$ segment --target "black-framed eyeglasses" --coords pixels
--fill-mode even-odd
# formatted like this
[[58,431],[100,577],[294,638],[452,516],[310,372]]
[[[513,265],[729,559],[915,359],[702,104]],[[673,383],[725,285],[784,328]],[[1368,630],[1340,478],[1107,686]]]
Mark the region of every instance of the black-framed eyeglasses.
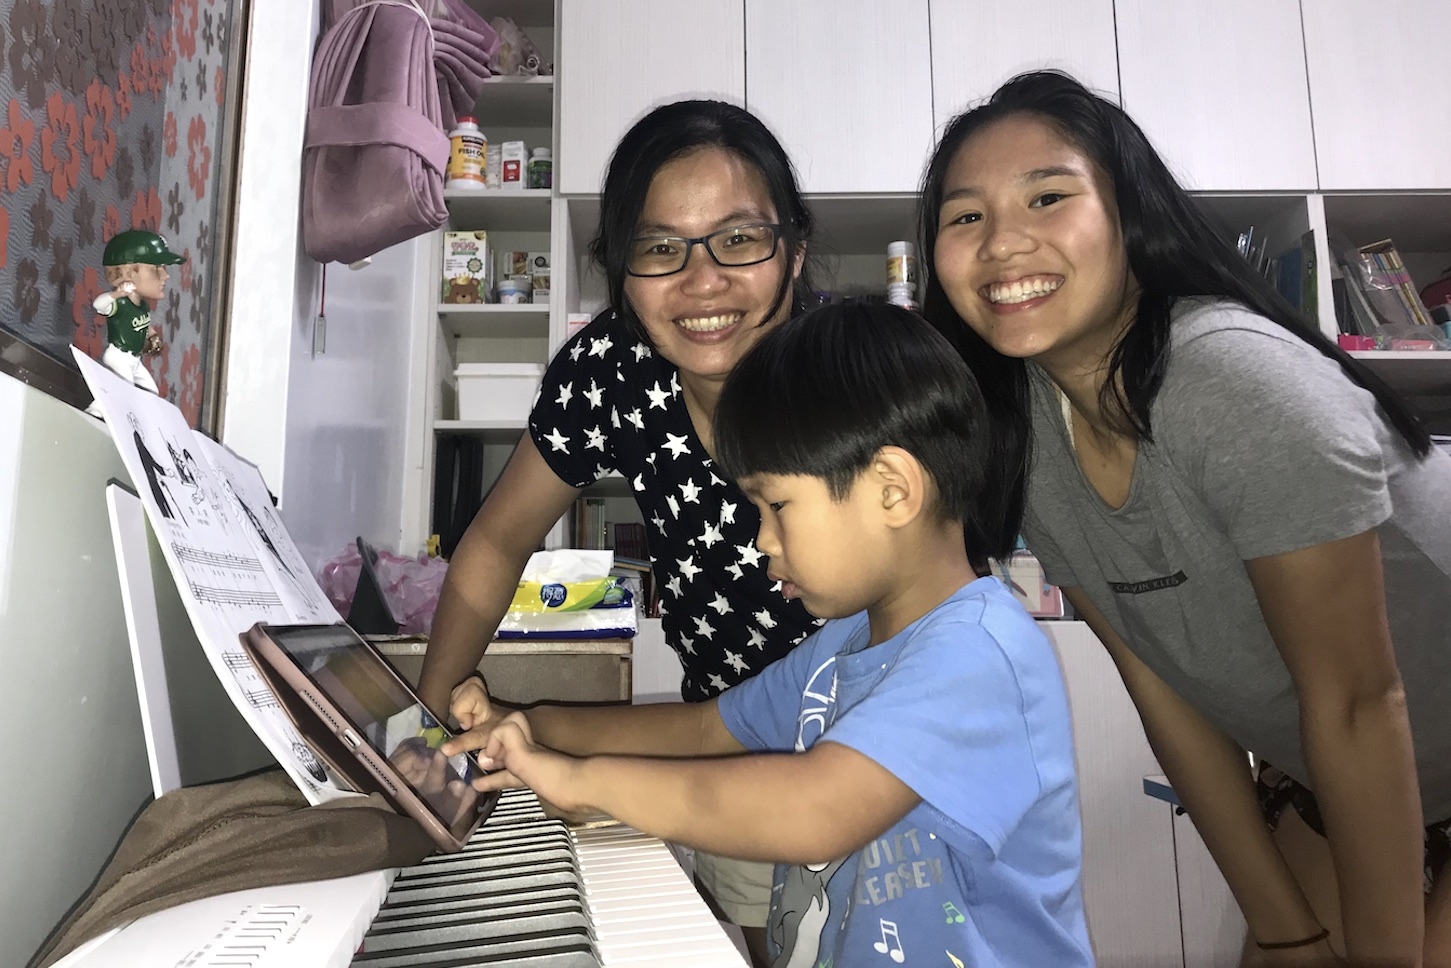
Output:
[[656,277],[677,273],[685,268],[695,245],[701,244],[717,264],[723,267],[742,267],[764,262],[775,256],[781,225],[761,223],[729,227],[701,237],[641,237],[632,240],[626,270],[631,276]]

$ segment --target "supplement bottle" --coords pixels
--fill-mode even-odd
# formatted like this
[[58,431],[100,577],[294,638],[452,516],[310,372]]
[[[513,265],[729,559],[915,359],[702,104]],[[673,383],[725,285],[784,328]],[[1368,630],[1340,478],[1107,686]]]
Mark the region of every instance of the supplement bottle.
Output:
[[889,286],[896,284],[909,284],[914,287],[918,284],[918,276],[915,247],[911,241],[896,241],[889,244],[887,254],[887,282]]
[[446,169],[445,188],[481,189],[485,187],[485,162],[487,150],[487,140],[480,130],[474,117],[462,115],[458,117],[457,127],[450,132],[450,154]]
[[552,187],[552,153],[550,148],[537,147],[532,150],[527,167],[527,187],[531,189],[548,189]]

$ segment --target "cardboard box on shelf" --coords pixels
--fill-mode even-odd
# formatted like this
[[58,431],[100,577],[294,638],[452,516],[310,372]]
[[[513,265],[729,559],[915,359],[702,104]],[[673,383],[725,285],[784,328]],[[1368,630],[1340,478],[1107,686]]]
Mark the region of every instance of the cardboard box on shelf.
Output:
[[527,151],[523,141],[506,141],[501,144],[501,187],[505,189],[521,189],[525,187],[525,166],[527,162]]
[[446,231],[443,235],[443,275],[440,302],[447,304],[479,304],[489,302],[493,299],[493,264],[487,231]]
[[546,252],[532,252],[527,254],[527,267],[532,289],[532,301],[537,304],[545,304],[549,303],[550,279],[550,255]]
[[499,270],[500,278],[515,278],[522,281],[529,279],[529,261],[531,253],[520,250],[501,251],[499,258]]

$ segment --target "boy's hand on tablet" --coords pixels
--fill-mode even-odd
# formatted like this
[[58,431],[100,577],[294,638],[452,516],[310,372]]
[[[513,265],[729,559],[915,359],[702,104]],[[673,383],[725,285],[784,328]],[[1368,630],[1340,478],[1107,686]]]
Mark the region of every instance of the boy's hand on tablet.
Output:
[[481,675],[475,673],[454,688],[451,695],[449,711],[461,730],[461,734],[440,747],[445,754],[451,756],[461,752],[482,749],[491,731],[498,721],[495,710],[491,703]]
[[576,774],[579,760],[534,743],[527,719],[523,713],[515,712],[502,719],[489,734],[487,743],[478,756],[481,767],[499,771],[474,781],[475,788],[481,790],[499,789],[508,786],[525,785],[566,815],[589,815],[593,811],[577,795]]

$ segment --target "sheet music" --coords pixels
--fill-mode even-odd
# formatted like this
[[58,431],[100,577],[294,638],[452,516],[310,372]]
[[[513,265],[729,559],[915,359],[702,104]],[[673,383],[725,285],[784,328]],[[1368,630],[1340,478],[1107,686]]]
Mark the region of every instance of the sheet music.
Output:
[[277,517],[259,472],[213,441],[191,430],[175,405],[127,382],[73,347],[80,370],[93,394],[141,499],[199,639],[228,696],[312,804],[348,795],[346,785],[335,781],[299,735],[240,646],[239,635],[260,620],[272,624],[328,623],[340,620]]

